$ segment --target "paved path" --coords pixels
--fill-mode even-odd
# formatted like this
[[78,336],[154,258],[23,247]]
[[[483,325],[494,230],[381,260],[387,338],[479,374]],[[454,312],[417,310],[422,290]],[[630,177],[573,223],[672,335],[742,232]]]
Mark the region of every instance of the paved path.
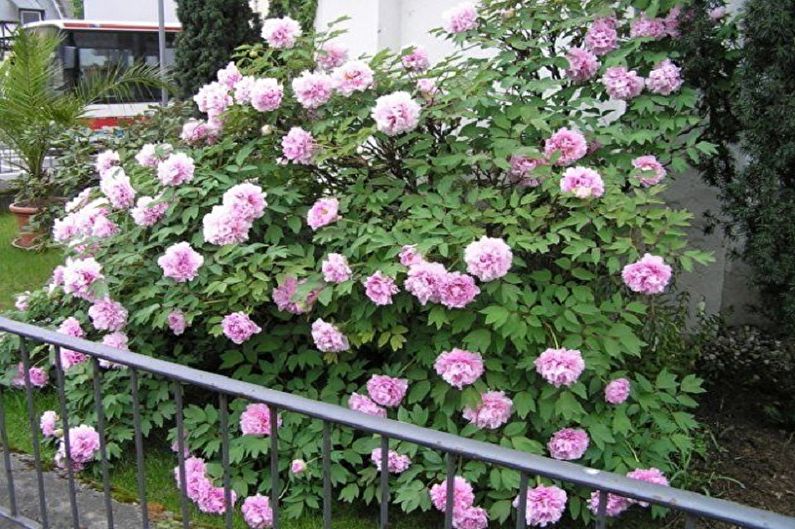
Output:
[[[18,509],[22,515],[35,520],[39,520],[38,485],[32,457],[27,455],[12,454],[12,464]],[[56,472],[44,472],[45,494],[50,527],[54,529],[72,529],[72,522],[67,479]],[[107,529],[107,521],[103,494],[77,481],[75,481],[81,529]],[[139,505],[113,502],[114,525],[115,529],[136,529],[142,527],[142,519]],[[0,462],[0,506],[8,507],[8,493],[4,469]],[[0,520],[0,529],[18,529],[17,525]]]

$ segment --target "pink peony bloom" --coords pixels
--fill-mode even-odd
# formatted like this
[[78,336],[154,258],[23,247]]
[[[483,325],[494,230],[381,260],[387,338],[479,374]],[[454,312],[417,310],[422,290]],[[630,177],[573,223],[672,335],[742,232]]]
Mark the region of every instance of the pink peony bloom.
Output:
[[[226,499],[224,487],[213,486],[208,480],[207,485],[202,488],[197,503],[200,511],[209,514],[222,514],[226,512]],[[230,506],[233,506],[237,499],[236,494],[233,490],[230,490]]]
[[665,59],[652,70],[650,72],[646,81],[646,87],[653,93],[664,95],[668,95],[679,90],[684,82],[681,76],[681,69],[669,60]]
[[184,183],[192,181],[195,170],[194,160],[185,154],[177,152],[172,154],[165,160],[159,164],[157,171],[157,177],[162,184],[168,186],[178,186]]
[[100,181],[100,190],[108,199],[113,207],[117,209],[128,209],[133,206],[136,193],[132,186],[128,177],[122,168],[118,168],[104,174]]
[[164,277],[172,278],[177,282],[185,282],[193,280],[197,277],[199,268],[204,264],[204,257],[193,249],[188,242],[181,242],[173,245],[166,249],[165,254],[158,258],[157,262],[163,271]]
[[[407,470],[411,464],[411,460],[408,456],[400,454],[394,450],[389,450],[387,456],[387,468],[389,473],[400,474]],[[381,472],[382,452],[381,448],[375,448],[371,453],[371,460],[375,465],[377,470]]]
[[194,145],[203,142],[210,144],[214,143],[217,139],[220,132],[219,122],[208,123],[202,120],[190,119],[183,126],[180,137],[184,141],[189,144]]
[[225,316],[222,321],[222,326],[223,332],[230,340],[239,345],[250,339],[254,335],[260,333],[262,329],[252,321],[248,315],[243,312],[235,312]]
[[84,259],[76,259],[68,258],[63,269],[63,287],[65,292],[79,298],[91,301],[93,298],[91,291],[92,287],[96,282],[104,279],[102,272],[102,266],[93,258],[89,257]]
[[565,166],[569,165],[585,156],[588,150],[587,143],[583,135],[578,131],[569,129],[564,127],[555,132],[545,143],[544,152],[547,158],[552,158],[556,153],[560,154],[555,163],[557,166]]
[[206,242],[219,246],[242,243],[247,241],[249,236],[249,232],[252,226],[252,221],[226,205],[214,206],[210,213],[204,216],[202,221],[203,227],[203,237]]
[[408,388],[408,380],[391,377],[384,375],[373,375],[367,383],[367,390],[370,397],[373,401],[380,405],[388,407],[397,407],[405,396]]
[[[88,360],[88,356],[83,353],[64,348],[59,348],[59,356],[61,361],[61,365],[64,371],[68,370],[73,366],[84,362]],[[82,328],[80,323],[75,317],[69,317],[63,321],[57,330],[59,333],[78,338],[85,338],[85,333]]]
[[51,410],[49,410],[42,413],[40,420],[40,427],[42,434],[46,437],[56,437],[57,423],[60,419],[56,412]]
[[[253,403],[248,405],[240,417],[240,426],[241,432],[245,435],[264,436],[268,436],[272,434],[272,429],[270,413],[270,409],[267,404],[257,403]],[[277,416],[277,428],[281,427],[282,421],[280,416]]]
[[468,2],[464,2],[448,10],[443,13],[443,28],[449,33],[459,33],[469,31],[478,27],[478,13],[474,3]]
[[632,291],[648,295],[659,294],[663,292],[671,280],[672,274],[672,268],[664,262],[663,258],[646,253],[639,261],[625,266],[622,271],[622,278],[624,282]]
[[314,72],[304,71],[301,75],[293,79],[292,83],[292,87],[295,97],[302,106],[307,109],[316,109],[329,101],[333,93],[334,85],[334,81],[330,75],[320,72]]
[[26,293],[20,294],[16,296],[14,305],[17,310],[23,312],[27,310],[29,306],[29,299],[30,295],[27,291]]
[[257,494],[258,495],[247,497],[244,501],[241,508],[244,520],[251,529],[265,529],[270,528],[273,524],[273,512],[271,507],[269,498],[263,495]]
[[170,329],[174,335],[178,336],[183,334],[187,326],[186,319],[184,315],[181,311],[176,310],[169,313],[167,317],[167,324]]
[[430,67],[430,62],[427,51],[422,46],[413,46],[410,52],[402,56],[401,59],[402,64],[406,70],[413,72],[422,72],[426,70]]
[[511,156],[509,162],[511,166],[509,173],[512,182],[516,183],[522,187],[536,187],[541,184],[541,180],[532,175],[533,171],[544,163],[544,160],[537,159],[522,155],[515,154]]
[[367,396],[354,393],[349,398],[348,407],[352,410],[364,413],[372,416],[385,417],[387,416],[387,410],[379,406]]
[[505,424],[510,418],[512,411],[512,401],[507,397],[503,391],[489,391],[481,395],[481,403],[475,408],[466,407],[463,412],[463,417],[479,428],[484,429],[495,429]]
[[262,37],[271,47],[279,49],[285,49],[292,48],[295,44],[297,39],[303,34],[299,23],[295,20],[289,17],[273,18],[264,20],[262,27]]
[[[69,454],[74,470],[81,470],[85,464],[93,460],[100,447],[99,442],[99,435],[93,427],[83,424],[78,426],[70,428],[68,434],[67,433],[70,446],[70,452]],[[61,468],[65,468],[66,462],[65,443],[62,439],[55,457],[57,465]]]
[[362,92],[372,87],[374,80],[373,71],[368,64],[362,61],[350,61],[334,70],[332,77],[334,88],[341,94],[347,97],[358,91]]
[[562,348],[558,349],[549,348],[542,353],[534,362],[537,373],[542,376],[545,380],[556,387],[567,386],[573,385],[581,375],[585,368],[585,364],[580,351]]
[[464,308],[475,299],[481,290],[476,286],[474,278],[469,275],[457,272],[453,273],[449,273],[444,276],[439,289],[439,295],[442,304],[449,308]]
[[479,278],[481,281],[486,282],[505,276],[508,272],[511,266],[513,255],[511,249],[502,238],[491,238],[484,236],[479,240],[471,243],[465,248],[464,259],[467,264],[467,271],[471,274]]
[[332,353],[347,351],[350,347],[349,342],[346,336],[337,329],[337,327],[318,318],[312,325],[311,333],[315,344],[318,349],[323,352],[334,352]]
[[405,289],[416,297],[423,306],[429,301],[436,303],[441,302],[441,292],[442,284],[447,276],[448,272],[442,264],[422,261],[409,267],[408,276],[404,283]]
[[322,263],[322,270],[325,281],[331,283],[340,283],[350,280],[352,272],[348,264],[347,260],[343,255],[336,253],[330,253]]
[[154,226],[165,214],[169,208],[169,204],[165,202],[159,202],[159,197],[155,198],[148,196],[143,196],[138,199],[135,208],[131,209],[130,213],[136,225],[144,227]]
[[392,304],[392,297],[400,291],[395,283],[394,279],[385,275],[380,271],[376,271],[375,273],[367,278],[364,283],[366,296],[374,303],[380,306]]
[[566,70],[566,75],[573,81],[579,83],[589,80],[596,74],[599,68],[599,61],[596,55],[588,49],[576,47],[572,47],[567,51],[566,58],[569,64]]
[[[565,510],[567,499],[567,493],[561,488],[554,486],[549,486],[539,485],[534,488],[528,490],[526,498],[526,521],[528,526],[546,527],[547,525],[557,523],[561,518]],[[513,500],[513,506],[518,509],[519,503],[519,496]]]
[[[38,367],[30,367],[28,371],[31,387],[45,387],[48,382],[48,374],[46,370]],[[21,361],[17,367],[17,371],[15,376],[11,382],[12,386],[21,388],[26,386],[24,365]]]
[[225,85],[218,82],[212,82],[201,87],[199,91],[193,98],[201,112],[205,112],[210,119],[217,118],[234,102],[230,94],[230,89]]
[[634,167],[641,172],[637,177],[643,186],[648,187],[658,184],[667,174],[667,173],[663,165],[659,162],[655,156],[651,155],[636,157],[632,162],[633,167]]
[[120,165],[120,157],[118,152],[111,150],[105,150],[97,155],[95,164],[95,168],[97,172],[101,177],[110,170]]
[[409,92],[399,91],[379,97],[376,101],[376,104],[372,112],[372,116],[375,121],[378,130],[390,136],[393,136],[413,130],[418,126],[421,109],[420,105],[413,100]]
[[[637,469],[629,472],[625,475],[630,478],[646,482],[663,486],[670,486],[668,479],[665,476],[662,471],[656,468],[651,468],[647,469]],[[631,504],[636,503],[642,507],[648,507],[649,503],[631,499],[625,499]]]
[[585,453],[589,445],[589,438],[587,434],[584,430],[577,428],[564,428],[554,434],[547,444],[548,449],[552,458],[560,460],[575,460],[581,458]]
[[310,311],[318,295],[318,291],[311,291],[305,301],[294,301],[295,294],[299,285],[304,284],[307,280],[298,281],[294,276],[287,276],[273,291],[273,299],[280,311],[285,311],[294,314],[302,314]]
[[418,80],[416,84],[417,89],[424,98],[429,100],[434,98],[439,92],[439,89],[434,79],[424,78]]
[[313,231],[337,221],[342,217],[338,214],[339,204],[338,198],[319,198],[309,210],[307,216],[307,222]]
[[617,405],[626,401],[629,396],[631,384],[627,378],[620,378],[613,380],[607,384],[604,391],[605,397],[605,401],[611,404]]
[[167,156],[173,151],[172,145],[168,143],[157,144],[157,145],[149,143],[144,145],[135,157],[136,160],[141,166],[151,168],[156,168],[159,162]]
[[244,105],[251,104],[252,100],[252,95],[257,79],[252,76],[243,76],[234,86],[233,94],[234,100],[237,104]]
[[[464,478],[460,476],[455,476],[454,481],[453,504],[454,510],[463,510],[472,506],[474,501],[474,492],[470,483]],[[440,483],[433,485],[430,489],[430,495],[433,506],[438,510],[443,512],[446,510],[447,496],[447,481],[446,479]]]
[[624,100],[628,100],[638,96],[644,88],[645,80],[641,77],[633,70],[629,70],[622,66],[614,66],[607,69],[601,81],[610,97],[615,99]]
[[577,166],[566,169],[560,182],[560,188],[563,193],[570,193],[581,199],[601,197],[604,193],[604,183],[599,173],[592,169],[580,166]]
[[401,249],[399,255],[400,263],[403,265],[408,267],[425,262],[423,257],[417,250],[415,245],[404,245]]
[[95,301],[93,305],[89,308],[88,314],[91,319],[93,325],[96,330],[112,332],[122,330],[127,323],[128,311],[119,303],[106,296],[105,298]]
[[486,510],[480,507],[472,506],[464,509],[454,510],[453,515],[453,529],[486,529],[488,525],[488,515]]
[[600,56],[604,55],[617,48],[617,41],[616,20],[613,18],[601,18],[593,21],[589,27],[585,36],[585,44],[595,55]]
[[[614,517],[619,515],[629,508],[631,504],[629,499],[610,493],[608,493],[605,511],[605,514],[610,517]],[[598,491],[594,491],[591,495],[589,501],[587,502],[588,508],[593,514],[598,514],[600,501]]]
[[295,475],[299,475],[303,473],[307,468],[307,464],[304,460],[300,459],[296,459],[291,462],[290,472]]
[[[187,497],[193,501],[198,502],[202,494],[207,488],[212,486],[206,474],[206,465],[203,459],[196,457],[190,457],[184,460],[185,478],[185,487]],[[179,465],[173,469],[177,487],[181,488],[180,474]]]
[[[123,350],[128,350],[128,337],[125,333],[117,331],[110,334],[105,335],[102,340],[103,344],[116,349]],[[99,365],[104,368],[124,368],[124,365],[112,362],[102,359],[99,360]]]
[[444,352],[438,356],[434,364],[435,371],[449,384],[459,389],[472,384],[480,378],[484,371],[484,366],[481,354],[455,348],[450,351]]
[[708,16],[713,22],[717,22],[724,18],[728,13],[728,9],[724,6],[718,6],[708,11]]
[[340,66],[346,62],[348,58],[348,49],[341,45],[332,41],[324,43],[318,50],[315,57],[318,67],[324,70],[329,71]]
[[227,207],[237,215],[250,221],[257,219],[262,217],[267,206],[266,197],[267,195],[260,186],[247,182],[233,186],[223,194],[223,205]]
[[270,78],[263,78],[255,80],[251,88],[251,92],[250,101],[253,108],[258,111],[263,112],[270,112],[278,109],[281,105],[283,98],[283,87],[276,79]]
[[660,18],[649,18],[644,14],[632,21],[630,28],[630,37],[635,38],[644,38],[661,39],[667,35],[667,31],[665,21]]
[[91,192],[93,188],[89,188],[91,187],[85,189],[67,203],[64,208],[67,213],[75,211],[85,206],[88,202],[90,198]]
[[675,38],[680,36],[680,32],[679,27],[681,11],[682,9],[680,5],[675,5],[668,13],[664,19],[665,26],[667,35],[671,37]]
[[284,136],[281,142],[283,155],[286,160],[291,161],[295,163],[307,165],[312,163],[312,160],[317,151],[317,146],[311,133],[299,127],[292,127],[286,136]]
[[234,62],[229,62],[227,66],[217,71],[217,80],[231,90],[233,90],[236,86],[244,77],[237,67]]

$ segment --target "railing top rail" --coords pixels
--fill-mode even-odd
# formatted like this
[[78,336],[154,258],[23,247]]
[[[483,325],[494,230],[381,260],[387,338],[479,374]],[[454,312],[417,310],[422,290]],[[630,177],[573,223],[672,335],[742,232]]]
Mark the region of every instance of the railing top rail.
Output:
[[795,529],[795,518],[786,516],[683,490],[653,484],[563,461],[559,461],[394,420],[371,416],[333,404],[317,401],[267,388],[128,351],[121,351],[102,344],[68,336],[54,331],[0,317],[0,330],[42,342],[82,352],[91,356],[214,391],[272,405],[281,410],[296,412],[310,417],[409,442],[444,452],[453,453],[521,471],[608,492],[747,527],[762,529]]

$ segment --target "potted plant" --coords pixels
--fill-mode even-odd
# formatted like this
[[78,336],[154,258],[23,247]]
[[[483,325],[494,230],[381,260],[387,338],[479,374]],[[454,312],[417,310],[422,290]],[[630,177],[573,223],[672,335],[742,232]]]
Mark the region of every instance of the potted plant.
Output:
[[29,248],[34,244],[37,235],[26,229],[31,217],[55,199],[51,171],[45,163],[56,140],[66,131],[80,123],[89,106],[110,95],[123,101],[129,97],[132,89],[141,86],[163,86],[164,82],[160,77],[156,67],[141,64],[98,71],[82,78],[74,89],[65,92],[57,86],[58,67],[53,59],[61,42],[60,36],[20,30],[14,36],[9,57],[0,64],[0,144],[14,151],[20,157],[16,164],[20,171],[16,186],[18,191],[10,210],[17,218],[20,234],[14,241],[15,246]]

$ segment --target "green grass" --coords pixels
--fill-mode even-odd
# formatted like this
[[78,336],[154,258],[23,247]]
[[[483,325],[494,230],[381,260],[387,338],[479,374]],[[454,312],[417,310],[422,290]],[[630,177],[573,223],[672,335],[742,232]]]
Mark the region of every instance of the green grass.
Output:
[[17,229],[14,217],[4,212],[0,217],[0,313],[13,307],[15,295],[26,290],[32,290],[42,287],[49,277],[52,271],[62,260],[62,254],[56,250],[50,250],[42,252],[27,251],[18,249],[11,246],[11,241],[16,235]]

